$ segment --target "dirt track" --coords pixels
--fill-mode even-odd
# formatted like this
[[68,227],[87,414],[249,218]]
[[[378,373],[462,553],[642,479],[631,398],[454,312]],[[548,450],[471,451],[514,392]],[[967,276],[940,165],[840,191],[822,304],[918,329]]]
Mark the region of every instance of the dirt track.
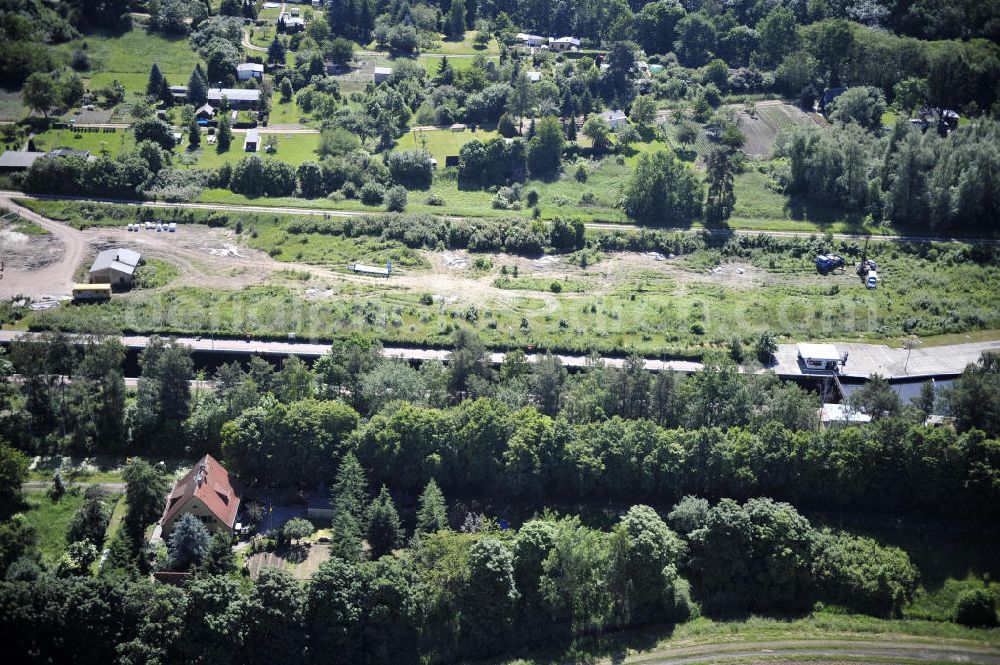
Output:
[[[0,207],[17,212],[24,218],[40,226],[50,233],[53,239],[41,242],[56,245],[50,250],[54,260],[39,266],[28,261],[22,265],[25,269],[5,269],[0,280],[0,298],[8,298],[20,295],[30,295],[34,297],[65,294],[69,293],[73,282],[73,275],[77,267],[81,262],[86,251],[86,243],[81,232],[61,223],[50,220],[16,204],[8,198],[0,196]],[[10,246],[0,246],[0,255],[6,257],[14,253],[14,248]]]
[[968,643],[958,644],[938,643],[912,638],[899,637],[885,640],[787,640],[768,642],[728,642],[686,647],[668,647],[652,652],[638,654],[624,659],[616,658],[611,662],[638,665],[692,665],[698,663],[745,663],[856,662],[957,662],[990,665],[1000,664],[1000,649]]

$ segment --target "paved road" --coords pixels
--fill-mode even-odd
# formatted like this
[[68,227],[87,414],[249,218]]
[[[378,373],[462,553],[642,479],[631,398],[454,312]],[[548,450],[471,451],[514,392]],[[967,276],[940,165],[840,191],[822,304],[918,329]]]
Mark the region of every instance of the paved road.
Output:
[[[865,379],[874,374],[896,380],[915,380],[923,378],[961,374],[967,364],[975,362],[984,350],[1000,350],[1000,341],[919,348],[913,351],[907,371],[902,369],[907,351],[882,345],[850,344],[837,344],[837,349],[848,351],[849,359],[839,375],[846,377]],[[177,337],[178,342],[196,351],[240,355],[260,354],[286,356],[294,355],[306,358],[318,358],[329,351],[330,344],[304,341],[276,341]],[[387,346],[382,349],[385,357],[416,361],[436,360],[446,362],[450,353],[447,349],[413,348]],[[780,376],[797,377],[805,375],[823,376],[822,373],[803,372],[796,360],[796,344],[782,344],[776,355],[778,362],[771,368]],[[657,372],[667,370],[691,373],[703,369],[702,362],[645,358],[644,363],[645,370]],[[557,354],[565,367],[584,368],[591,362],[589,356]],[[143,349],[148,343],[151,336],[127,335],[120,338],[128,349]],[[0,343],[8,343],[26,334],[21,331],[0,331]],[[498,365],[504,361],[505,353],[494,352],[490,354],[491,364]],[[626,361],[621,358],[604,358],[605,365],[619,367]],[[536,361],[541,354],[528,354],[529,363]],[[210,388],[207,384],[199,387]]]
[[775,660],[779,662],[842,662],[846,659],[863,661],[869,659],[881,662],[910,662],[914,661],[972,663],[983,665],[1000,665],[1000,649],[987,646],[940,644],[916,640],[890,639],[886,640],[793,640],[766,642],[730,642],[689,647],[669,648],[650,653],[644,652],[615,663],[641,663],[645,665],[690,665],[698,663],[715,663],[733,660]]
[[[373,211],[352,211],[297,207],[244,204],[234,204],[176,203],[156,201],[109,199],[80,196],[46,195],[33,195],[11,190],[1,190],[0,197],[45,200],[71,200],[161,208],[200,209],[241,212],[252,212],[347,217],[369,215]],[[872,234],[875,239],[894,242],[957,242],[994,245],[1000,246],[1000,239],[984,238],[964,238],[948,236]],[[765,235],[790,238],[798,237],[807,238],[821,235],[811,231],[781,231],[714,229],[710,231],[714,236],[723,237],[745,235]],[[643,227],[634,224],[590,222],[585,224],[588,229],[599,230],[637,230]],[[856,241],[865,239],[865,234],[835,233],[831,237],[836,240]],[[689,227],[658,227],[657,230],[672,232],[699,231]],[[462,217],[442,215],[446,219],[456,220]]]

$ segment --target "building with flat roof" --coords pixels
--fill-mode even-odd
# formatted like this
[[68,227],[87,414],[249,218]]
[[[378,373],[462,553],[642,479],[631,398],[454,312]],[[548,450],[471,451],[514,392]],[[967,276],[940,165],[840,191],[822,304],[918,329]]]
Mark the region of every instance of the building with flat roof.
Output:
[[29,169],[37,159],[43,157],[46,153],[42,152],[24,151],[17,151],[7,150],[0,157],[0,172],[8,172],[23,171]]
[[836,371],[841,363],[842,358],[833,344],[823,344],[801,343],[797,345],[797,353],[800,363],[808,370],[819,370]]
[[373,80],[376,84],[380,83],[389,79],[392,74],[393,70],[391,67],[375,67],[373,73]]
[[220,106],[223,96],[227,100],[230,108],[245,110],[257,110],[260,99],[260,90],[256,89],[220,88],[210,88],[208,91],[208,102],[212,105],[216,107]]
[[132,284],[134,273],[139,264],[141,257],[140,253],[132,250],[120,248],[106,249],[99,253],[89,271],[89,278],[91,283],[102,283],[114,286],[128,286]]
[[822,427],[826,428],[834,426],[845,426],[855,424],[862,424],[871,422],[871,416],[861,411],[853,409],[846,404],[824,403],[820,411],[820,420]]

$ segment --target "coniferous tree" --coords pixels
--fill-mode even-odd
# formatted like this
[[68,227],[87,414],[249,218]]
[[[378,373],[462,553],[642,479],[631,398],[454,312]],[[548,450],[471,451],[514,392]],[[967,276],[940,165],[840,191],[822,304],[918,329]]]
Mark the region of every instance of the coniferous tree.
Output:
[[66,489],[60,473],[56,472],[53,479],[53,483],[48,493],[51,500],[57,503],[65,493]]
[[229,150],[232,140],[232,136],[231,123],[228,115],[223,115],[219,122],[217,130],[217,152],[224,152]]
[[187,570],[196,565],[200,564],[205,557],[209,549],[211,537],[203,523],[191,513],[183,515],[175,524],[173,531],[170,536],[168,549],[170,566],[174,570]]
[[277,33],[268,48],[268,62],[272,64],[284,64],[286,56],[286,49],[283,43],[278,38]]
[[362,531],[358,522],[353,515],[346,511],[337,511],[334,516],[331,528],[331,555],[352,563],[358,563],[363,559]]
[[463,38],[466,25],[466,11],[465,0],[452,0],[447,19],[448,34],[454,38],[459,39]]
[[365,474],[356,456],[352,453],[347,453],[343,458],[340,465],[333,485],[331,489],[331,500],[335,513],[345,512],[351,515],[359,525],[364,525],[365,509],[368,503],[367,482]]
[[419,506],[417,511],[415,532],[418,534],[423,533],[431,533],[448,528],[447,509],[444,496],[435,480],[431,479],[426,486],[419,499]]
[[399,517],[393,501],[387,487],[383,485],[379,494],[369,507],[367,537],[373,560],[378,558],[401,546],[403,535]]
[[224,533],[217,533],[212,538],[200,567],[200,572],[210,575],[228,575],[236,572],[236,561],[232,551],[231,537]]
[[705,211],[707,221],[714,222],[720,222],[729,218],[732,213],[735,203],[734,186],[734,170],[730,153],[724,149],[716,149],[711,152],[707,159],[707,172],[708,190]]
[[151,67],[147,85],[146,94],[149,96],[156,97],[161,94],[164,78],[156,62]]
[[208,94],[208,80],[199,62],[196,66],[192,73],[188,83],[188,92],[187,94],[188,102],[197,108],[207,102]]
[[189,149],[194,150],[200,146],[200,137],[201,135],[199,126],[196,122],[192,122],[189,128]]

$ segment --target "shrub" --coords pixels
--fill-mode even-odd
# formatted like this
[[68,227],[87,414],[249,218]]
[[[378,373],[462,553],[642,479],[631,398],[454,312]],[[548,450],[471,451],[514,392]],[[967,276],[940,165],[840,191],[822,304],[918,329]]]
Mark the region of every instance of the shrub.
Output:
[[436,206],[444,206],[446,202],[444,198],[439,194],[434,193],[427,197],[426,201],[427,205]]
[[378,205],[382,203],[385,197],[386,191],[384,186],[379,183],[373,181],[369,181],[363,185],[359,191],[358,195],[361,201],[367,205]]
[[553,281],[550,285],[550,291],[557,294],[561,292],[562,288],[561,283],[557,281]]
[[967,626],[995,626],[997,623],[995,599],[984,589],[976,589],[963,592],[956,600],[953,617],[955,622]]
[[430,187],[433,177],[431,155],[425,150],[397,150],[388,154],[385,158],[385,163],[394,181],[408,188],[415,189],[426,189]]
[[407,204],[407,191],[403,186],[397,185],[390,188],[386,194],[385,201],[387,211],[394,212],[403,212]]

